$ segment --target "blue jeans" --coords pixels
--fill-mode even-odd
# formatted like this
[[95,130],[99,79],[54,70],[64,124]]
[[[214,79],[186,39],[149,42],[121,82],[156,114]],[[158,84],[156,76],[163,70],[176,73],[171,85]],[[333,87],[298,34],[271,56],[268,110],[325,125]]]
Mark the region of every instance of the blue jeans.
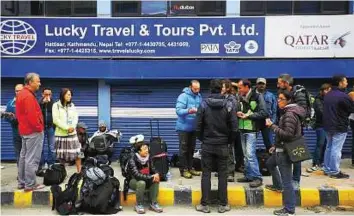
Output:
[[314,167],[316,165],[320,166],[323,162],[325,149],[326,143],[326,133],[323,128],[317,128],[316,130],[316,134],[317,140],[315,150],[313,157],[313,163]]
[[[39,164],[40,169],[46,162],[49,165],[54,164],[56,159],[55,148],[55,143],[54,128],[50,127],[52,128],[46,128],[44,132],[43,146],[42,151],[40,165]],[[47,157],[45,157],[45,149],[47,149]],[[47,139],[47,148],[45,148],[45,142]]]
[[[283,197],[285,208],[287,211],[291,212],[295,212],[295,208],[296,200],[295,192],[292,183],[292,163],[289,158],[287,154],[283,152],[273,152],[272,156],[267,160],[267,166],[272,176],[273,184],[276,188],[283,189]],[[278,166],[279,170],[277,168]]]
[[256,146],[257,136],[255,132],[253,133],[245,133],[241,132],[241,140],[242,148],[244,155],[244,161],[245,169],[244,173],[246,178],[250,180],[261,179],[262,179],[262,176],[259,170],[259,165],[258,160],[256,156]]
[[327,145],[325,153],[324,162],[324,172],[329,175],[335,175],[339,173],[340,171],[340,164],[343,146],[346,139],[347,133],[328,133],[328,131],[326,135],[327,139]]

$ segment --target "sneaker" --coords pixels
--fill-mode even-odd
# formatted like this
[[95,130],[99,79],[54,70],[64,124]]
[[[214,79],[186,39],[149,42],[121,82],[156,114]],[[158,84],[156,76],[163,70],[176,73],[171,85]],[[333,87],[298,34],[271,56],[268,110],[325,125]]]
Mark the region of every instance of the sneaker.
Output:
[[306,172],[310,173],[314,172],[321,169],[320,168],[320,167],[316,165],[312,167],[306,169]]
[[202,173],[193,169],[188,171],[190,172],[189,173],[194,176],[200,176],[201,174]]
[[230,205],[224,205],[226,206],[220,205],[218,207],[218,212],[220,213],[224,213],[230,211],[231,209]]
[[294,181],[293,179],[292,183],[294,190],[298,190],[300,187],[300,183],[298,181]]
[[235,181],[234,176],[228,176],[227,179],[228,182],[234,182]]
[[283,209],[277,210],[276,210],[272,213],[275,215],[287,216],[291,216],[295,215],[295,212],[288,212],[284,207]]
[[249,179],[248,179],[245,177],[237,179],[237,182],[242,183],[248,183],[253,181]]
[[350,176],[349,175],[342,172],[338,172],[340,173],[334,175],[330,175],[330,178],[339,179],[349,179]]
[[156,203],[151,203],[150,206],[150,210],[155,211],[153,212],[159,213],[163,212],[163,210],[159,205],[159,204],[155,202]]
[[184,170],[181,175],[183,177],[187,179],[191,179],[193,177],[191,173],[187,170]]
[[281,193],[284,191],[280,188],[276,187],[273,185],[265,185],[265,188],[272,191],[280,193]]
[[26,192],[29,192],[43,189],[44,187],[45,189],[45,185],[38,184],[33,187],[29,188],[24,188],[25,193]]
[[205,206],[201,204],[198,205],[194,208],[196,208],[196,212],[197,211],[205,213],[210,213],[211,211],[210,212],[210,208],[207,204],[207,206]]
[[249,186],[252,188],[254,188],[262,186],[262,180],[257,178],[258,179],[256,179],[251,182],[250,182]]
[[134,209],[137,213],[138,214],[145,214],[145,210],[143,205],[139,204],[135,206]]
[[19,185],[18,184],[17,189],[21,190],[25,188],[25,186],[23,185]]

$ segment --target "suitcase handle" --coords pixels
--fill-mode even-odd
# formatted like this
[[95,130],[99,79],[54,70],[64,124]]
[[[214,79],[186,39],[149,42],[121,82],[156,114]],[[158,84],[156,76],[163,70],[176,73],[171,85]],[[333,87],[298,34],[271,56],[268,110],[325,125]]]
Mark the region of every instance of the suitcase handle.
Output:
[[160,133],[159,120],[154,118],[150,119],[150,125],[151,139],[153,136],[153,132],[151,131],[153,131],[152,127],[152,123],[154,120],[157,124],[157,127],[158,137],[160,137]]

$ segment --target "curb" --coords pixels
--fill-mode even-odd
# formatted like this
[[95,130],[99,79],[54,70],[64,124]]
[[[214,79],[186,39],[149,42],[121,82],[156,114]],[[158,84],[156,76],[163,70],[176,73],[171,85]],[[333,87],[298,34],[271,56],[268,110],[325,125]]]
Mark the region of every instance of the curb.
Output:
[[[343,189],[327,188],[301,188],[300,190],[296,190],[297,206],[307,207],[323,205],[328,206],[338,206],[342,205],[349,206],[354,206],[354,189],[348,188]],[[259,188],[255,189],[237,186],[239,187],[228,187],[228,198],[230,206],[253,206],[276,207],[282,206],[283,202],[281,193],[274,192],[267,189]],[[48,191],[43,191],[25,192],[22,190],[16,190],[12,192],[1,192],[1,205],[12,205],[16,208],[23,208],[30,207],[33,205],[42,205],[51,206],[52,202],[52,194]],[[194,205],[199,204],[201,197],[201,190],[186,190],[167,188],[160,188],[158,200],[162,206],[181,205]],[[131,206],[135,205],[136,197],[134,193],[128,195],[127,200],[123,202],[123,196],[121,196],[122,206]],[[216,201],[217,191],[213,190],[211,194],[211,198],[212,202]]]

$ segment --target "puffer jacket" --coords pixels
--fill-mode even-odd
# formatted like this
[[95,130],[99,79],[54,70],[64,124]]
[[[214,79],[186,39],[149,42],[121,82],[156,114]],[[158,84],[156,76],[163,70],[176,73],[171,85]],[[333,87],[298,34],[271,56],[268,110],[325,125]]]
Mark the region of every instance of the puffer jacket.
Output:
[[55,136],[60,136],[64,137],[65,136],[74,135],[77,133],[76,130],[69,134],[67,130],[71,127],[75,129],[77,129],[76,128],[78,121],[78,114],[76,110],[75,105],[72,103],[64,107],[59,100],[58,102],[54,103],[52,108],[53,122],[56,126],[55,131]]
[[278,148],[283,148],[284,143],[291,141],[302,135],[301,125],[301,121],[305,118],[306,114],[306,113],[305,109],[300,106],[296,104],[288,104],[284,109],[284,113],[281,117],[279,121],[279,126],[272,124],[271,128],[274,132],[276,136],[275,147]]
[[194,114],[189,114],[188,111],[191,108],[196,108],[198,109],[202,101],[202,97],[201,97],[200,93],[196,94],[193,93],[190,88],[186,87],[185,89],[184,87],[182,94],[180,94],[177,100],[176,105],[176,113],[178,117],[176,124],[176,131],[178,131],[191,132],[195,130],[196,120],[196,113]]
[[[151,176],[157,173],[158,173],[152,163],[151,156],[150,154],[150,158],[149,161],[144,165],[143,165],[139,162],[138,158],[135,153],[134,156],[129,159],[128,166],[128,175],[130,179],[133,178],[137,180],[137,181],[142,180],[147,182],[152,183],[153,177]],[[145,167],[149,167],[150,171],[150,173],[149,175],[143,174],[140,172],[143,168],[147,168]]]

